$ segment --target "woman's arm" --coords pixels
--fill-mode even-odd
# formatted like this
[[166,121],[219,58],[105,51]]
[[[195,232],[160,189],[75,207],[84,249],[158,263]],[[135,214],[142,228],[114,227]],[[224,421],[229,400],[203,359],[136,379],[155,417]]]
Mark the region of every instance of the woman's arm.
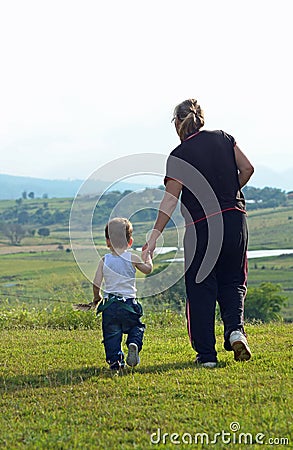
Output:
[[149,239],[145,246],[143,247],[142,258],[145,262],[148,252],[149,252],[152,258],[154,250],[156,246],[156,242],[159,237],[163,231],[171,216],[176,207],[182,188],[182,184],[178,181],[173,179],[169,179],[166,184],[165,194],[160,204],[159,209],[158,215]]
[[246,185],[252,175],[254,171],[254,168],[248,159],[236,144],[234,148],[236,163],[239,173],[238,175],[240,187],[241,188]]

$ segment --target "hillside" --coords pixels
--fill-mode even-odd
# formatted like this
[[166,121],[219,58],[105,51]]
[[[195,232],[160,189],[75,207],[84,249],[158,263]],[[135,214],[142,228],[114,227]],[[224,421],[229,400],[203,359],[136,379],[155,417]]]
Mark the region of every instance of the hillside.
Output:
[[[29,177],[16,176],[0,174],[0,200],[7,199],[16,199],[21,197],[23,192],[29,193],[33,192],[35,197],[64,198],[68,197],[70,198],[74,198],[83,182],[83,180],[46,179]],[[83,191],[88,194],[95,194],[103,192],[111,183],[96,180],[87,183],[87,191]],[[119,190],[123,191],[129,189],[133,190],[138,189],[143,189],[145,186],[138,184],[120,182],[112,186],[109,190]]]
[[[77,295],[77,301],[92,294],[88,292],[90,275],[86,281],[76,264],[71,251],[68,222],[73,199],[27,199],[20,202],[12,201],[0,201],[0,221],[5,222],[10,216],[20,220],[20,226],[25,233],[18,245],[11,245],[8,235],[0,232],[0,248],[2,276],[0,281],[2,298],[28,303],[45,302],[57,294],[56,302],[63,298],[63,292],[69,283],[73,289],[72,296]],[[138,211],[130,217],[134,225],[134,247],[141,247],[145,242],[147,232],[151,229],[160,197],[164,191],[148,189],[139,193],[129,193],[131,201],[126,193],[111,192],[101,199],[92,217],[89,213],[96,198],[84,198],[78,209],[78,216],[74,224],[77,231],[73,236],[72,243],[75,253],[78,248],[85,248],[85,257],[89,239],[87,228],[84,228],[83,219],[88,215],[93,221],[93,240],[99,251],[104,255],[105,249],[104,226],[110,214],[117,209],[117,214],[131,215],[131,211]],[[293,249],[293,202],[284,207],[261,209],[249,212],[248,221],[250,232],[249,250]],[[293,320],[293,286],[292,281],[293,255],[265,258],[253,259],[249,260],[249,286],[254,287],[263,282],[280,283],[284,293],[288,298],[288,302],[282,312],[286,320]],[[179,211],[174,214],[174,221],[163,233],[164,247],[181,247],[184,226]],[[155,268],[160,272],[168,258],[174,258],[174,253],[158,255],[155,259]],[[183,287],[177,297],[171,291],[167,300],[181,307],[177,300],[184,298]],[[87,273],[95,267],[95,258],[81,266]],[[177,280],[181,275],[175,275],[177,268],[175,264],[171,272]],[[149,207],[141,210],[142,205],[149,205]],[[39,234],[42,229],[48,232],[45,234]],[[167,278],[164,273],[163,287]]]
[[[26,245],[49,244],[54,243],[67,244],[69,237],[69,220],[71,209],[74,213],[71,217],[71,230],[80,231],[80,238],[83,239],[85,229],[92,223],[94,236],[99,240],[103,235],[103,228],[110,216],[123,216],[130,217],[135,226],[135,245],[139,246],[145,242],[145,234],[153,224],[163,193],[162,189],[146,189],[138,192],[126,191],[113,191],[101,196],[93,196],[77,197],[73,203],[73,198],[55,198],[51,199],[33,198],[0,201],[0,244],[4,245],[8,243]],[[293,248],[293,200],[287,200],[285,205],[272,208],[261,208],[248,211],[248,220],[250,232],[250,250],[265,249]],[[165,241],[165,246],[177,246],[177,228],[181,237],[184,230],[184,224],[178,206],[168,226],[168,233],[165,231],[165,238],[171,234],[173,235],[173,241]],[[12,224],[17,225],[23,232],[20,240],[14,242],[9,238],[9,234],[3,230]],[[41,242],[37,232],[42,226],[49,229],[48,237],[43,236]]]

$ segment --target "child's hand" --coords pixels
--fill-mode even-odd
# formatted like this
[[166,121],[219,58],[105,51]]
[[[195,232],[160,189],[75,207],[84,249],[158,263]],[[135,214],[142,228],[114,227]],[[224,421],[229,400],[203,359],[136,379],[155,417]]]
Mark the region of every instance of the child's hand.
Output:
[[100,296],[101,297],[94,298],[92,302],[93,305],[96,306],[97,306],[100,301],[102,301],[102,297]]
[[144,263],[148,262],[147,261],[150,257],[150,252],[148,248],[148,244],[145,244],[142,249],[141,258]]
[[141,257],[144,262],[148,262],[147,261],[150,257],[151,259],[153,258],[153,254],[156,246],[155,243],[151,244],[152,243],[148,242],[142,247],[142,252]]

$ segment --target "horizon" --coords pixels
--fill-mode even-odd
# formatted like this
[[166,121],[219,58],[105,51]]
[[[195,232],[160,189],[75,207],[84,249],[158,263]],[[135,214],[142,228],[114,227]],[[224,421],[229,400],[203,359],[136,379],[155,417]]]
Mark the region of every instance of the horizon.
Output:
[[[293,186],[292,173],[293,169],[289,168],[281,172],[275,171],[263,166],[258,168],[246,186],[260,188],[268,187],[281,189],[282,191],[289,192],[293,190]],[[108,188],[112,185],[127,185],[126,189],[131,189],[131,185],[133,185],[133,190],[140,189],[143,187],[148,188],[155,188],[163,185],[163,178],[158,175],[130,175],[125,178],[120,180],[118,179],[113,181],[104,179],[98,180],[106,185],[108,184]],[[90,175],[87,179],[77,178],[49,178],[29,176],[22,176],[5,173],[0,173],[0,177],[10,177],[23,180],[24,183],[27,183],[27,180],[42,182],[60,182],[62,183],[67,182],[72,184],[77,183],[81,185],[86,181],[90,179]],[[31,190],[29,186],[23,190]]]

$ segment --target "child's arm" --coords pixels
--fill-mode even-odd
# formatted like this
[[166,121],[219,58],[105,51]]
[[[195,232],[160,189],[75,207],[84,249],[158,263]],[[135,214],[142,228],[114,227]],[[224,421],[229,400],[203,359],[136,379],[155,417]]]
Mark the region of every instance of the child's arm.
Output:
[[140,271],[145,274],[147,274],[151,273],[153,269],[153,265],[151,255],[149,251],[146,255],[146,259],[145,262],[142,261],[138,255],[132,254],[132,262],[135,267]]
[[102,258],[98,266],[93,282],[93,291],[94,297],[93,302],[95,305],[99,303],[102,299],[102,296],[100,292],[101,287],[103,279],[103,268],[104,262]]

